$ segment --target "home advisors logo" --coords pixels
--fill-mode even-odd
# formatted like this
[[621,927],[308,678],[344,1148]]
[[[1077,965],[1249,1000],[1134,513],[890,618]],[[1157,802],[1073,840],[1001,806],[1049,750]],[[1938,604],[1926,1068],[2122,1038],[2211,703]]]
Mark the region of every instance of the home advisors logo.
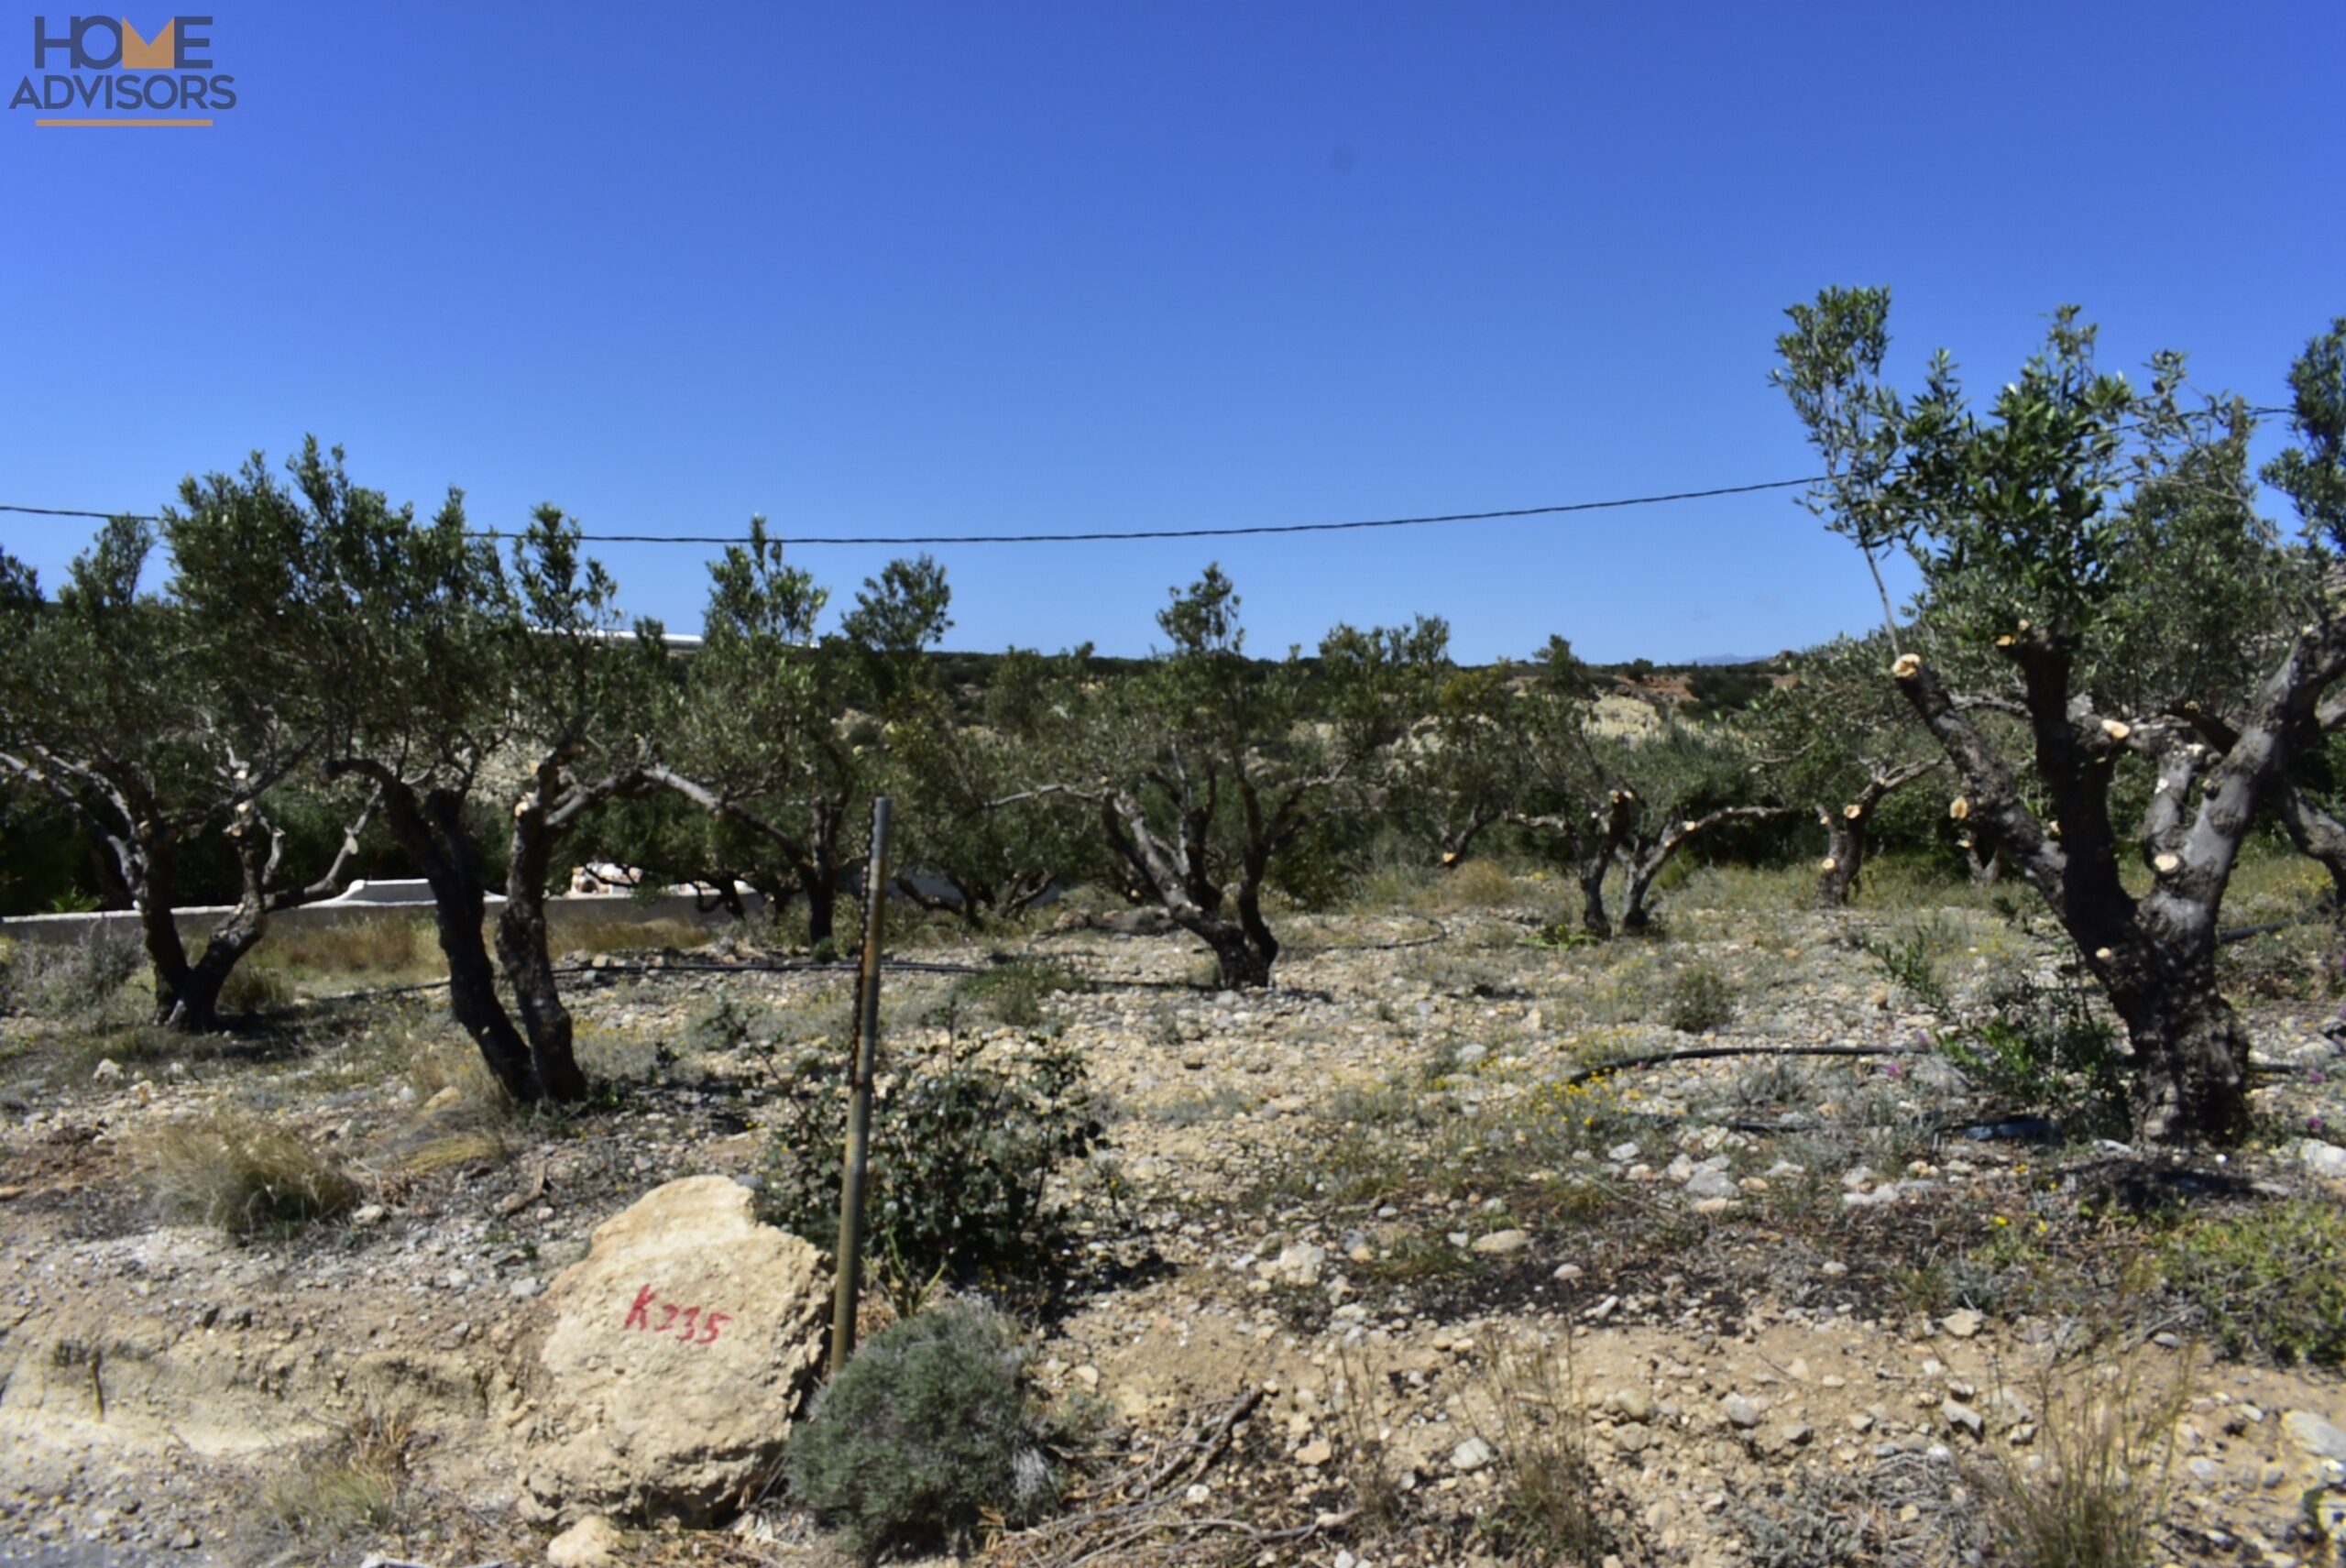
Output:
[[38,126],[210,126],[213,112],[233,110],[238,102],[233,75],[214,73],[209,16],[174,16],[148,36],[127,18],[74,16],[60,27],[51,17],[33,17],[33,72],[23,76],[8,105],[11,112],[29,108],[37,112],[107,111],[103,117],[36,117]]

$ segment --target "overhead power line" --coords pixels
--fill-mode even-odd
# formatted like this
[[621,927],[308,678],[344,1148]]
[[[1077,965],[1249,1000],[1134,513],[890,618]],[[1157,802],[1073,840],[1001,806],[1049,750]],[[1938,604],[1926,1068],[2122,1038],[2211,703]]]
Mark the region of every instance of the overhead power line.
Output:
[[[1090,543],[1325,532],[1513,519],[1650,505],[1787,488],[1815,482],[1808,477],[1671,493],[1496,510],[1318,523],[1249,525],[1211,528],[1085,532],[1063,533],[930,535],[809,536],[773,532],[769,536],[789,545],[936,545]],[[586,532],[578,536],[586,543],[714,545],[748,544],[750,535],[608,533]],[[159,516],[1,504],[0,512],[104,521],[126,516],[136,521],[161,522]],[[471,537],[505,538],[512,535],[476,530]]]
[[[788,546],[839,546],[1040,544],[1222,538],[1331,532],[1509,520],[1639,507],[1791,488],[1818,483],[1823,476],[1808,477],[1668,493],[1503,510],[1329,522],[1244,525],[1213,528],[1102,531],[1054,533],[894,535],[800,535],[775,531],[768,536]],[[581,532],[582,543],[718,546],[750,543],[749,535],[612,533]],[[117,517],[159,524],[159,516],[0,503],[0,512],[105,521]],[[471,538],[512,538],[495,530],[474,530]],[[2253,408],[2245,411],[2260,415],[2289,413],[2291,409]]]
[[[1692,491],[1498,510],[1317,523],[1024,534],[901,536],[786,536],[782,541],[791,545],[1015,544],[1208,538],[1324,532],[1503,520],[1658,504],[1791,488],[1814,482],[1803,477]],[[671,536],[586,533],[581,538],[601,543],[730,544],[748,543],[748,536]]]

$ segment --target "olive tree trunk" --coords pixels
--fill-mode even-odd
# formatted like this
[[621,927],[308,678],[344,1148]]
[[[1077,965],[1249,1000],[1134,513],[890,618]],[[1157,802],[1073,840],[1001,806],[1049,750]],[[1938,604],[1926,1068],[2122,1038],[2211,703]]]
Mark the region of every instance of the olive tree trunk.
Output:
[[435,934],[447,967],[451,1015],[474,1041],[490,1072],[507,1094],[526,1104],[544,1097],[528,1046],[500,999],[484,934],[487,894],[486,874],[477,844],[462,820],[467,791],[453,786],[421,788],[387,765],[369,759],[345,759],[328,764],[328,777],[353,773],[373,781],[380,791],[386,823],[402,850],[423,875],[433,894]]
[[[2282,786],[2293,737],[2316,732],[2316,699],[2346,671],[2346,623],[2327,617],[2301,630],[2219,751],[2180,719],[2128,720],[2097,715],[2085,696],[2071,695],[2071,648],[2049,628],[2024,629],[1999,644],[2022,673],[2037,768],[2058,817],[2042,824],[2022,798],[2011,769],[1918,655],[1901,655],[1891,674],[1957,771],[1965,791],[1954,807],[2030,881],[2070,938],[2126,1026],[2132,1051],[2132,1103],[2137,1136],[2152,1143],[2238,1142],[2249,1131],[2248,1036],[2215,983],[2216,913],[2258,804]],[[2114,765],[2125,752],[2145,757],[2155,770],[2155,784],[2135,840],[2154,881],[2139,901],[2122,886],[2109,795]]]
[[1558,846],[1564,867],[1581,894],[1583,928],[1595,938],[1608,939],[1613,934],[1613,921],[1605,900],[1605,883],[1633,833],[1639,802],[1635,793],[1624,787],[1608,791],[1606,807],[1584,822],[1567,815],[1511,813],[1507,819],[1516,827],[1549,835]]
[[1685,846],[1698,837],[1729,821],[1763,819],[1785,814],[1786,806],[1741,806],[1717,809],[1701,817],[1672,822],[1650,845],[1633,846],[1627,855],[1628,870],[1620,924],[1626,933],[1640,934],[1651,927],[1649,897],[1656,878]]
[[1817,900],[1824,908],[1842,908],[1853,901],[1869,847],[1869,831],[1871,817],[1882,799],[1942,765],[1936,759],[1883,772],[1877,769],[1854,798],[1836,811],[1821,804],[1815,808],[1827,838],[1826,854],[1820,866]]
[[1149,775],[1175,809],[1169,831],[1155,824],[1139,796],[1106,780],[1091,790],[1061,784],[1044,785],[989,803],[991,808],[1054,795],[1088,803],[1138,897],[1156,902],[1177,926],[1205,944],[1215,956],[1220,984],[1229,990],[1262,989],[1269,984],[1281,945],[1262,914],[1261,894],[1271,862],[1310,827],[1314,817],[1303,806],[1309,793],[1336,784],[1335,775],[1296,779],[1270,795],[1242,770],[1232,782],[1241,812],[1242,842],[1234,874],[1225,886],[1209,851],[1213,818],[1222,801],[1218,781],[1200,790],[1187,772]]
[[641,760],[592,782],[579,781],[568,772],[577,749],[566,745],[544,756],[514,806],[505,904],[497,924],[496,950],[524,1032],[536,1082],[543,1097],[560,1103],[586,1100],[590,1088],[575,1058],[575,1024],[562,998],[551,954],[545,901],[554,851],[590,811],[610,800],[646,794],[654,786],[652,765]]
[[345,831],[335,859],[319,878],[301,888],[273,886],[283,858],[284,835],[264,817],[254,801],[242,802],[225,830],[235,849],[239,869],[239,897],[230,912],[209,934],[203,952],[186,970],[176,995],[159,1020],[165,1026],[187,1032],[209,1032],[217,1025],[220,998],[236,966],[264,938],[271,915],[336,895],[379,796],[378,791]]

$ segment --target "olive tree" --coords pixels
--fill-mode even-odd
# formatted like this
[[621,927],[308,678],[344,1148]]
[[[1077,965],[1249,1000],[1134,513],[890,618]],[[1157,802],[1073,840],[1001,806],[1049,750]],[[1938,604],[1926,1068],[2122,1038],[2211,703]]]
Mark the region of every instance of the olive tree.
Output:
[[1330,816],[1362,805],[1371,756],[1406,727],[1405,714],[1376,695],[1393,682],[1393,664],[1423,650],[1426,633],[1334,631],[1321,648],[1327,686],[1314,697],[1299,650],[1269,665],[1246,659],[1236,590],[1217,565],[1211,565],[1157,617],[1168,642],[1139,674],[1110,681],[1071,683],[1057,694],[1057,740],[1033,764],[1059,774],[997,800],[998,807],[1045,798],[1076,803],[1091,816],[1134,895],[1160,905],[1174,923],[1212,950],[1223,986],[1239,990],[1267,985],[1281,947],[1264,916],[1263,896],[1275,867]]
[[978,713],[964,717],[942,692],[926,691],[889,722],[889,786],[899,797],[896,891],[926,908],[950,910],[973,927],[991,915],[1016,916],[1088,869],[1098,850],[1088,826],[1037,798],[995,804],[1019,793],[1052,729],[1051,692],[1076,680],[1089,655],[1089,647],[1053,658],[1013,647],[995,663]]
[[949,592],[942,569],[928,556],[894,562],[865,585],[836,636],[817,637],[817,623],[829,597],[806,571],[785,564],[782,545],[755,517],[748,543],[731,545],[714,562],[701,650],[690,662],[685,702],[677,732],[678,768],[656,768],[652,776],[702,806],[735,832],[779,857],[808,900],[809,940],[820,948],[833,941],[838,897],[862,855],[855,841],[854,808],[870,795],[889,712],[917,701],[922,656],[949,627]]
[[1756,823],[1785,815],[1789,808],[1770,801],[1751,799],[1749,752],[1732,729],[1714,723],[1690,723],[1672,715],[1658,735],[1616,742],[1611,751],[1615,776],[1621,782],[1609,790],[1606,820],[1624,872],[1619,927],[1631,935],[1649,931],[1654,924],[1652,898],[1658,879],[1679,854],[1738,824]]
[[1765,769],[1786,797],[1809,802],[1825,835],[1825,851],[1819,864],[1817,899],[1824,907],[1841,907],[1854,900],[1869,850],[1875,815],[1888,798],[1944,767],[1935,743],[1880,677],[1892,656],[1886,631],[1860,638],[1843,637],[1803,653],[1793,663],[1791,681],[1761,698],[1750,720]]
[[[1658,717],[1648,730],[1623,728],[1600,711],[1596,679],[1563,638],[1552,636],[1529,667],[1455,673],[1440,684],[1433,717],[1409,755],[1407,795],[1419,817],[1439,825],[1445,864],[1486,827],[1503,822],[1529,834],[1559,863],[1579,890],[1584,929],[1599,938],[1650,928],[1656,880],[1679,854],[1701,838],[1734,822],[1778,815],[1781,807],[1750,801],[1745,754],[1724,727]],[[1618,916],[1607,906],[1607,883],[1617,877],[1622,888]]]
[[[2253,535],[2254,514],[2237,463],[2220,459],[2246,420],[2237,404],[2187,407],[2180,356],[2156,356],[2146,389],[2095,367],[2093,332],[2068,308],[2056,314],[2044,350],[1978,411],[1944,352],[1932,362],[1923,392],[1904,398],[1882,383],[1889,301],[1886,290],[1829,290],[1791,312],[1777,377],[1827,464],[1810,504],[1868,554],[1904,547],[1922,569],[1924,596],[1946,625],[2010,675],[2001,689],[1965,689],[1916,648],[1896,652],[1886,674],[1944,753],[1962,787],[1955,809],[2038,892],[2125,1025],[2132,1048],[2133,1115],[2139,1136],[2154,1142],[2235,1141],[2248,1131],[2248,1035],[2215,984],[2216,916],[2258,808],[2287,793],[2292,766],[2346,710],[2332,694],[2346,666],[2346,497],[2339,448],[2346,424],[2346,320],[2315,341],[2291,371],[2298,445],[2266,472],[2296,501],[2306,532],[2285,598],[2295,611],[2258,664],[2236,678],[2219,665],[2160,692],[2096,679],[2131,619],[2173,615],[2172,601],[2208,589],[2176,572],[2187,561],[2162,500],[2188,493],[2209,526]],[[2000,711],[2025,733],[2044,809],[2029,801],[2013,752],[1980,719]],[[2131,831],[2121,828],[2115,787],[2127,769],[2146,778]],[[2138,896],[2121,874],[2131,859],[2148,883]]]
[[1394,816],[1431,855],[1435,865],[1447,872],[1465,862],[1491,829],[1506,824],[1515,806],[1519,773],[1511,723],[1517,703],[1515,667],[1504,662],[1477,668],[1451,668],[1434,684],[1424,717],[1392,758],[1390,794]]
[[[349,479],[342,454],[308,442],[288,466],[293,486],[269,512],[274,532],[247,543],[319,560],[320,592],[254,599],[279,616],[309,623],[303,679],[346,695],[323,755],[327,777],[365,779],[378,793],[386,827],[432,889],[437,937],[447,965],[451,1012],[503,1089],[518,1102],[577,1101],[587,1094],[547,948],[544,899],[554,850],[601,803],[651,789],[646,716],[655,710],[661,641],[618,629],[608,576],[578,554],[577,529],[554,508],[542,508],[514,547],[510,576],[492,539],[476,537],[454,489],[430,521]],[[212,481],[225,507],[275,489],[258,464],[238,479]],[[497,965],[485,934],[488,891],[502,861],[504,904],[496,920]]]
[[[330,867],[305,885],[282,883],[284,837],[265,814],[265,799],[319,744],[325,704],[280,677],[300,630],[217,609],[235,601],[250,574],[241,557],[206,552],[206,540],[231,524],[208,513],[192,480],[182,492],[189,510],[165,513],[180,564],[162,595],[140,590],[157,534],[144,521],[114,518],[74,562],[54,603],[45,599],[32,573],[0,558],[0,770],[68,808],[104,850],[103,867],[114,894],[135,908],[153,978],[156,1022],[181,1031],[214,1028],[222,990],[237,962],[261,939],[270,914],[338,892],[365,820],[363,808]],[[235,901],[192,959],[178,927],[185,851],[200,835],[216,830],[228,841],[236,869]],[[307,562],[279,559],[269,569],[307,584]]]
[[513,716],[507,740],[526,767],[511,812],[505,901],[496,922],[496,953],[528,1042],[536,1089],[548,1098],[568,1102],[586,1098],[589,1086],[575,1058],[573,1019],[561,998],[550,947],[545,899],[554,871],[554,852],[597,808],[619,799],[646,795],[666,784],[656,735],[668,674],[664,635],[657,622],[639,620],[631,630],[622,627],[615,607],[617,587],[599,563],[579,554],[579,526],[556,506],[543,505],[512,549],[512,576],[525,628],[508,666]]

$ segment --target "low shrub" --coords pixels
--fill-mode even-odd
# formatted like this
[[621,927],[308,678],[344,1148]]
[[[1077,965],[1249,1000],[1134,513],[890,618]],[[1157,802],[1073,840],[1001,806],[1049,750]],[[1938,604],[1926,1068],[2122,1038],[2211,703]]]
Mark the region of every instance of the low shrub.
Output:
[[1938,960],[1950,948],[1944,920],[1935,920],[1913,927],[1902,937],[1859,935],[1856,944],[1873,959],[1882,974],[1917,1003],[1939,1013],[1951,1013],[1954,1003],[1938,971]]
[[1063,1482],[1059,1459],[1076,1435],[1068,1424],[1053,1420],[1028,1395],[1020,1381],[1026,1357],[1011,1322],[979,1301],[954,1299],[897,1323],[872,1338],[818,1393],[804,1423],[791,1436],[786,1457],[789,1484],[796,1497],[870,1559],[890,1552],[966,1547],[981,1522],[996,1519],[1013,1529],[1035,1521],[1057,1504]]
[[170,1124],[151,1135],[143,1162],[152,1193],[167,1211],[244,1236],[285,1232],[345,1212],[356,1203],[359,1190],[350,1177],[291,1129],[249,1115],[224,1115]]
[[[923,1061],[882,1076],[874,1090],[868,1159],[866,1234],[872,1255],[908,1281],[1022,1266],[1055,1249],[1055,1227],[1042,1210],[1047,1183],[1059,1165],[1085,1157],[1102,1141],[1079,1053],[1068,1046],[1038,1039],[1015,1058],[997,1062],[977,1046],[953,1045]],[[827,1249],[837,1245],[850,1068],[844,1050],[805,1056],[773,1107],[774,1133],[761,1203],[766,1219]]]
[[738,1052],[748,1047],[763,1021],[759,1013],[739,1003],[730,990],[720,989],[714,1003],[689,1022],[685,1032],[685,1044],[695,1052],[709,1054],[729,1054]]
[[1033,959],[1018,959],[958,981],[950,996],[953,1006],[968,1003],[997,1022],[1015,1028],[1033,1028],[1044,1023],[1043,1003],[1048,995],[1081,990],[1081,981],[1058,966]]
[[0,1014],[14,1012],[49,1021],[88,1020],[100,1013],[111,998],[143,970],[147,960],[135,935],[110,926],[93,925],[71,944],[16,943],[0,964]]
[[2038,1112],[2076,1124],[2075,1132],[2122,1131],[2130,1123],[2126,1069],[2110,1025],[2092,1013],[2085,990],[2071,976],[2045,985],[2023,973],[1996,989],[1987,999],[1985,1017],[1951,1031],[1939,1044],[1945,1056],[2006,1113]]
[[2346,1364],[2346,1212],[2319,1200],[2284,1200],[2242,1213],[2196,1216],[2179,1223],[2161,1239],[2158,1256],[2166,1285],[2203,1311],[2223,1348],[2234,1354],[2255,1354],[2281,1363]]
[[1729,981],[1714,967],[1706,963],[1691,963],[1678,970],[1670,982],[1664,1004],[1665,1021],[1680,1033],[1701,1034],[1721,1027],[1733,1020],[1736,1009],[1736,994]]
[[1915,1453],[1895,1455],[1861,1473],[1844,1473],[1811,1466],[1769,1481],[1762,1490],[1737,1495],[1728,1512],[1752,1568],[1873,1568],[1877,1565],[1979,1562],[1979,1526],[1952,1463]]

